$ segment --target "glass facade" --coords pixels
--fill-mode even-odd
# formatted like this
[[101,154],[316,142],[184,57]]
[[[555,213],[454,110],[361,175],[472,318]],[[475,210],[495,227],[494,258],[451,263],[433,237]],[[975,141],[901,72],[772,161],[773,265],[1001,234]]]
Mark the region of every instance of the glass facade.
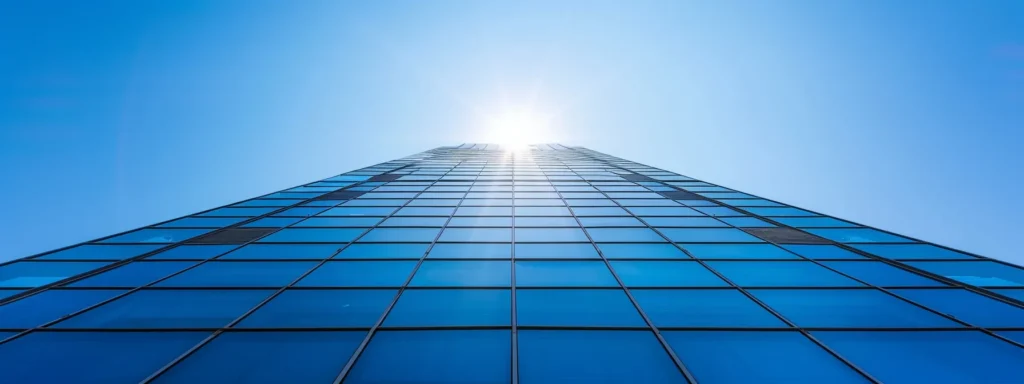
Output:
[[1017,266],[853,223],[579,147],[549,144],[510,153],[494,145],[468,144],[432,150],[229,205],[0,265],[0,382],[13,383],[669,383],[1023,383],[1017,368],[1024,363],[1024,270]]

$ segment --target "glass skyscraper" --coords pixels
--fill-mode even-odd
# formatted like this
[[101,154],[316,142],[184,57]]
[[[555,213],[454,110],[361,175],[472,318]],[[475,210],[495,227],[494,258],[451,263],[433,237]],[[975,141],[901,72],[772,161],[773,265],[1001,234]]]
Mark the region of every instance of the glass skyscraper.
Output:
[[468,144],[436,149],[195,214],[0,265],[0,383],[687,383],[1024,383],[1024,272],[1017,266],[853,223],[582,148],[550,144],[510,153],[494,145]]

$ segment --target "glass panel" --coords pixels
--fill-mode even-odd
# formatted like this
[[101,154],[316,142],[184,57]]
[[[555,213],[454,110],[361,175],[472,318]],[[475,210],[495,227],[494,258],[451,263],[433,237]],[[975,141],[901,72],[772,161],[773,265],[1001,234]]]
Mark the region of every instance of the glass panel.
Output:
[[186,240],[206,233],[212,231],[212,229],[158,229],[153,228],[138,230],[110,238],[99,241],[102,243],[174,243]]
[[357,243],[349,246],[336,256],[335,259],[354,259],[358,258],[377,259],[411,258],[416,259],[421,258],[429,246],[429,244],[365,244]]
[[1024,309],[962,289],[893,289],[892,292],[942,313],[948,314],[962,321],[981,327],[1024,327]]
[[359,239],[359,242],[432,242],[437,236],[441,232],[441,228],[375,228]]
[[799,259],[799,257],[776,246],[771,244],[687,244],[682,247],[691,253],[690,254],[699,259]]
[[34,258],[42,260],[123,260],[144,254],[163,247],[162,245],[82,245]]
[[331,382],[365,336],[364,331],[341,331],[321,332],[228,332],[220,335],[155,380],[156,383],[287,383],[312,383]]
[[264,215],[280,208],[271,207],[269,208],[219,208],[203,213],[197,216],[218,217],[230,217],[234,216],[241,217],[254,217]]
[[736,227],[747,228],[761,228],[776,227],[776,225],[767,222],[762,220],[750,217],[722,217],[718,219],[728,224]]
[[829,217],[782,217],[776,218],[774,220],[786,225],[798,228],[829,227],[854,227],[858,226],[855,224]]
[[73,261],[57,262],[18,261],[0,267],[0,287],[7,288],[33,288],[55,282],[108,265],[111,262],[77,262]]
[[644,224],[635,218],[631,217],[580,217],[579,220],[585,227],[647,227]]
[[750,383],[753,377],[760,383],[869,383],[866,379],[798,332],[736,331],[664,331],[663,335],[676,353],[699,382],[704,383]]
[[509,261],[426,261],[420,267],[410,284],[412,286],[502,286],[510,286],[511,280],[511,266]]
[[728,225],[716,219],[709,217],[644,217],[644,219],[650,226],[659,227],[727,227]]
[[259,219],[253,222],[242,225],[245,228],[251,228],[255,227],[260,228],[279,228],[288,226],[296,223],[302,220],[302,218],[293,218],[271,217]]
[[659,228],[659,230],[673,242],[763,242],[763,241],[745,232],[738,229],[726,228],[721,229],[715,228]]
[[447,242],[512,242],[512,234],[510,228],[446,228],[438,241]]
[[652,230],[647,228],[587,228],[587,231],[591,236],[595,242],[665,242],[665,239]]
[[516,242],[589,242],[589,240],[581,228],[515,228],[515,235]]
[[1007,379],[1019,377],[1019,368],[1024,362],[1024,349],[1015,346],[979,332],[967,331],[866,332],[813,331],[815,337],[878,380],[888,384],[945,383],[1006,383]]
[[218,259],[323,259],[331,256],[342,246],[334,244],[251,244],[242,247],[230,253],[223,255]]
[[380,224],[381,227],[442,227],[448,221],[448,217],[390,217]]
[[571,216],[568,208],[562,207],[524,207],[520,206],[515,208],[515,216]]
[[600,257],[593,245],[589,244],[515,244],[516,259],[543,258],[562,258],[585,259],[598,259]]
[[91,310],[64,320],[53,326],[59,328],[120,328],[124,329],[139,328],[213,328],[225,326],[272,294],[273,290],[140,290]]
[[482,258],[505,259],[511,258],[511,244],[489,244],[491,243],[469,244],[438,243],[431,249],[429,259],[452,258]]
[[575,207],[572,209],[575,215],[582,217],[591,216],[631,216],[630,213],[623,209],[618,207]]
[[868,327],[875,328],[894,327],[958,327],[958,324],[878,290],[871,289],[863,290],[845,289],[841,290],[750,290],[749,292],[785,317],[799,326],[806,327]]
[[645,312],[657,327],[788,327],[782,321],[738,291],[734,290],[684,289],[632,289],[631,293]]
[[237,327],[293,328],[314,327],[370,327],[377,321],[394,298],[397,291],[364,289],[356,290],[306,290],[288,289],[243,320]]
[[862,284],[811,262],[803,261],[784,262],[754,261],[708,261],[709,266],[714,269],[739,286],[752,287],[817,287],[846,286],[861,286]]
[[515,220],[515,227],[579,227],[579,225],[574,217],[517,217]]
[[[4,362],[4,369],[0,371],[0,383],[136,383],[142,381],[154,372],[208,336],[209,332],[34,332],[2,345],[0,352]],[[60,369],[55,369],[54,362],[60,362]]]
[[355,239],[366,230],[360,228],[346,229],[306,228],[296,229],[286,228],[261,239],[257,242],[313,242],[342,243],[349,242]]
[[452,217],[447,227],[512,227],[512,217]]
[[567,286],[619,286],[604,263],[599,261],[515,261],[517,286],[548,286],[552,287]]
[[640,383],[651,384],[686,383],[684,378],[667,353],[650,331],[608,331],[520,330],[518,339],[520,383]]
[[242,262],[210,261],[154,285],[158,287],[282,287],[290,283],[307,271],[316,266],[317,262],[269,261],[250,261]]
[[[435,383],[458,384],[507,383],[511,375],[511,336],[509,330],[432,330],[428,331],[380,331],[375,335],[345,380],[345,384],[390,383]],[[402,362],[401,369],[395,369],[395,362]]]
[[296,224],[295,227],[370,227],[375,225],[381,221],[381,217],[314,217],[302,221]]
[[604,256],[609,259],[651,258],[662,259],[690,259],[685,253],[672,244],[597,244]]
[[92,276],[71,284],[70,287],[125,287],[132,288],[144,285],[182,270],[196,264],[195,262],[176,262],[172,261],[164,262],[153,261],[149,262],[139,262],[129,263],[120,267]]
[[865,259],[864,256],[854,253],[833,245],[783,245],[781,246],[801,256],[808,258],[817,260],[826,259]]
[[36,327],[104,301],[124,292],[120,290],[48,290],[0,306],[0,328],[25,329]]
[[886,264],[882,262],[868,261],[823,261],[824,265],[873,285],[884,287],[913,286],[943,286],[944,284],[938,281],[907,271]]
[[417,263],[416,261],[329,261],[315,270],[295,285],[302,287],[397,287],[403,285]]
[[451,216],[456,209],[452,207],[406,207],[398,210],[394,215],[397,216]]
[[853,247],[881,257],[899,260],[926,259],[977,259],[972,256],[928,244],[860,244],[851,246]]
[[509,326],[511,317],[511,295],[509,290],[503,289],[411,289],[404,291],[401,297],[384,322],[383,326]]
[[512,216],[512,207],[494,206],[462,206],[464,207],[459,207],[455,214],[457,216]]
[[948,261],[922,262],[907,262],[908,265],[958,281],[968,284],[982,287],[993,286],[1024,286],[1024,269],[991,261],[972,261],[968,262]]
[[806,229],[806,231],[811,233],[837,242],[848,243],[863,243],[886,242],[913,242],[909,239],[868,228],[851,228],[849,229]]
[[634,306],[624,292],[620,289],[585,290],[575,289],[520,289],[516,291],[517,307],[517,321],[520,326],[623,326],[646,327],[645,323]]
[[144,260],[204,260],[212,258],[239,247],[237,245],[181,245],[147,257]]
[[627,287],[692,287],[727,286],[727,284],[697,262],[689,261],[612,261],[611,264],[619,277]]

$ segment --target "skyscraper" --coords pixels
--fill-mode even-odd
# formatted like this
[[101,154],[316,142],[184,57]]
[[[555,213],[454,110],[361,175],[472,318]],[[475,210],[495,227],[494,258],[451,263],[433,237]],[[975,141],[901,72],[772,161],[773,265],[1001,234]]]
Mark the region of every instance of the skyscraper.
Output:
[[1016,266],[853,223],[582,148],[551,144],[510,152],[493,145],[467,144],[440,148],[210,210],[0,265],[0,382],[5,383],[583,383],[917,383],[1024,383],[1017,369],[1024,361],[1024,273]]

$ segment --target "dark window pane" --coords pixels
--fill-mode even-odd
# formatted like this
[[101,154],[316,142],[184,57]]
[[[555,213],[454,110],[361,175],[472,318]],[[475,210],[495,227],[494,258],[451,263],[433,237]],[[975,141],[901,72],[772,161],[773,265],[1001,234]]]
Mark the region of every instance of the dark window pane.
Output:
[[359,228],[344,229],[310,228],[293,229],[287,228],[262,238],[257,242],[310,242],[343,243],[353,241],[366,230]]
[[9,288],[33,288],[55,282],[108,265],[111,262],[77,262],[73,261],[63,262],[47,262],[19,261],[0,267],[0,287]]
[[164,247],[161,245],[83,245],[48,254],[37,258],[41,260],[120,260],[131,258]]
[[169,261],[165,262],[153,261],[149,262],[137,261],[119,267],[70,284],[71,287],[123,287],[132,288],[141,286],[185,269],[197,263],[193,262],[181,262]]
[[833,245],[783,245],[781,246],[801,256],[811,259],[819,260],[820,259],[864,259],[864,256],[852,252]]
[[429,244],[365,244],[357,243],[349,246],[335,257],[337,259],[352,259],[356,258],[379,259],[384,259],[407,258],[417,259],[421,258],[429,246]]
[[160,383],[312,383],[331,382],[365,336],[364,331],[346,331],[322,332],[229,332],[222,334],[159,377],[155,382]]
[[929,272],[968,284],[982,287],[991,286],[1024,286],[1024,269],[991,261],[972,261],[968,262],[944,261],[929,262],[922,261],[918,262],[907,262],[907,264]]
[[286,227],[302,220],[302,218],[272,217],[266,217],[243,225],[240,227],[247,228],[277,228]]
[[[510,330],[432,330],[428,331],[379,331],[373,338],[345,380],[345,384],[388,383],[435,383],[458,384],[505,383],[510,379],[511,341]],[[401,369],[396,369],[395,362],[401,362]]]
[[181,245],[145,258],[147,260],[204,260],[212,258],[234,249],[239,245]]
[[762,242],[762,240],[748,234],[742,230],[730,228],[659,228],[660,231],[673,242]]
[[940,312],[945,313],[975,326],[988,327],[1024,327],[1024,309],[962,289],[892,289],[894,293]]
[[57,323],[54,327],[61,328],[209,328],[223,327],[272,294],[273,290],[140,290],[91,310]]
[[636,309],[622,289],[587,290],[573,289],[520,289],[516,291],[517,305],[517,321],[520,326],[629,326],[642,327],[646,325]]
[[853,280],[808,261],[780,262],[758,261],[708,261],[709,266],[714,269],[739,286],[750,287],[821,287],[844,286],[857,286],[864,285]]
[[509,290],[500,289],[406,289],[385,321],[383,326],[509,326],[511,317],[511,299]]
[[296,284],[301,287],[394,287],[401,286],[406,280],[417,263],[416,261],[331,261],[322,265]]
[[786,324],[737,290],[717,290],[699,289],[695,290],[663,289],[634,289],[630,292],[657,327],[786,327]]
[[682,246],[695,257],[701,259],[798,259],[799,257],[776,246],[771,244],[687,244]]
[[39,326],[106,300],[124,292],[119,290],[48,290],[0,306],[0,328],[6,328],[25,329]]
[[519,365],[520,383],[618,383],[673,384],[686,383],[684,378],[667,353],[650,331],[597,331],[523,330],[519,333]]
[[799,326],[808,327],[870,327],[875,328],[894,327],[958,327],[958,324],[878,290],[859,290],[848,289],[840,290],[774,290],[750,290],[749,292],[785,317]]
[[275,261],[250,261],[242,262],[210,261],[156,284],[157,287],[282,287],[288,284],[310,269],[316,266],[316,262]]
[[915,286],[941,286],[946,285],[940,282],[881,262],[869,261],[823,261],[824,265],[861,280],[873,285],[884,287]]
[[379,319],[396,294],[396,290],[304,290],[290,289],[283,292],[242,321],[237,327],[295,328],[310,327],[370,327]]
[[858,244],[850,246],[881,257],[898,260],[929,259],[977,259],[972,256],[927,244]]

